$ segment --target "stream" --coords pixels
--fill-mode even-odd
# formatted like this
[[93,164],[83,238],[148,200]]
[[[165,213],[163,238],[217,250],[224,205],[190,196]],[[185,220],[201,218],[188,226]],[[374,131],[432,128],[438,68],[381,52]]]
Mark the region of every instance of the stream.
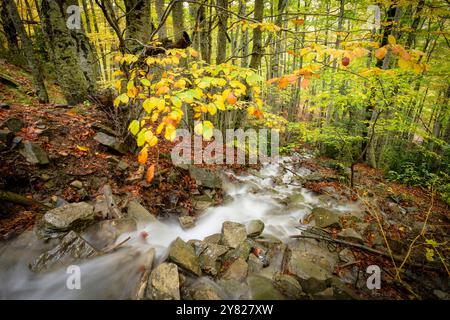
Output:
[[[105,255],[89,259],[79,264],[81,271],[81,289],[70,290],[65,286],[68,275],[65,268],[47,273],[37,274],[30,271],[27,265],[52,246],[38,239],[32,231],[27,231],[14,240],[0,244],[0,299],[130,299],[140,279],[139,267],[143,264],[144,253],[154,247],[156,251],[156,265],[167,257],[167,249],[173,240],[179,237],[186,241],[193,239],[202,239],[216,233],[220,233],[224,221],[239,222],[245,224],[254,219],[261,219],[265,225],[263,236],[272,235],[286,243],[291,241],[289,237],[300,232],[297,228],[313,207],[318,206],[329,208],[341,213],[361,211],[359,203],[341,203],[331,196],[318,195],[302,187],[297,176],[306,176],[312,172],[305,168],[295,167],[293,158],[280,158],[278,163],[265,164],[259,171],[252,171],[238,176],[230,172],[225,172],[224,185],[224,193],[228,195],[226,201],[220,206],[208,208],[202,216],[198,218],[193,228],[184,231],[175,217],[148,223],[139,223],[136,231],[123,233],[116,239],[117,244],[130,237],[120,249]],[[295,205],[286,205],[286,199],[295,199]],[[141,237],[144,230],[149,235],[145,238]],[[308,157],[307,154],[296,157]],[[295,171],[296,176],[290,170]]]

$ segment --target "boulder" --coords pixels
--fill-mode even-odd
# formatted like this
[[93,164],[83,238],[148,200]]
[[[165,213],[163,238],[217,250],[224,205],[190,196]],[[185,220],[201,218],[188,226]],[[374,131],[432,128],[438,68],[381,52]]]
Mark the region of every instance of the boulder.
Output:
[[23,128],[25,127],[25,123],[20,119],[16,118],[10,118],[4,122],[3,125],[7,127],[10,131],[14,132],[18,132]]
[[195,254],[194,248],[185,242],[181,238],[177,238],[171,245],[169,251],[169,259],[176,264],[182,268],[195,275],[201,276],[201,270],[197,258]]
[[274,283],[275,285],[282,294],[287,297],[294,299],[299,299],[303,297],[304,295],[302,288],[298,281],[296,280],[294,276],[289,275],[285,274],[278,274],[274,276]]
[[222,186],[222,180],[220,174],[216,171],[208,169],[196,167],[194,166],[190,166],[189,169],[189,173],[192,179],[196,181],[197,185],[212,189],[217,188],[221,188]]
[[313,215],[316,226],[320,228],[325,228],[329,227],[342,228],[341,222],[340,222],[338,214],[332,211],[325,208],[324,208],[317,207],[312,210],[312,215]]
[[264,265],[262,261],[258,257],[253,254],[250,254],[247,262],[248,264],[248,273],[251,274],[258,274],[263,269]]
[[263,231],[265,226],[264,222],[260,220],[253,220],[251,221],[250,221],[247,227],[247,235],[250,237],[256,237],[262,234]]
[[148,283],[147,292],[147,297],[152,300],[180,300],[180,286],[178,269],[176,265],[172,263],[162,263],[151,272],[150,278]]
[[27,141],[23,143],[23,147],[20,151],[20,152],[26,159],[26,160],[32,164],[43,164],[41,165],[49,164],[49,160],[46,152],[39,146],[29,141]]
[[256,275],[251,275],[247,280],[250,288],[251,296],[252,300],[284,300],[285,298],[274,285],[271,279]]
[[44,238],[48,238],[59,237],[61,232],[64,232],[72,230],[80,230],[86,227],[94,221],[94,207],[87,203],[82,202],[78,203],[73,203],[60,206],[47,212],[36,226],[36,231],[38,235]]
[[125,145],[121,143],[120,142],[117,138],[109,135],[102,132],[98,132],[94,138],[96,141],[105,146],[122,154],[126,154],[127,153],[127,149]]
[[362,244],[364,243],[364,240],[362,236],[352,228],[347,228],[342,230],[337,234],[338,238],[351,242],[354,242]]
[[217,275],[220,269],[220,257],[222,256],[227,252],[228,248],[224,246],[218,244],[210,243],[206,243],[204,241],[201,245],[203,248],[201,253],[199,256],[198,260],[201,268],[204,272],[213,276]]
[[187,288],[186,293],[187,299],[198,300],[224,300],[226,297],[222,289],[216,284],[214,282],[207,279],[203,278],[191,285]]
[[88,243],[74,231],[70,231],[62,239],[58,245],[52,249],[40,255],[34,262],[30,264],[30,271],[37,272],[48,271],[69,265],[79,261],[85,259],[99,255],[95,248]]
[[240,244],[244,242],[247,237],[247,232],[245,227],[243,224],[227,221],[222,224],[222,233],[221,242],[222,244],[232,248],[237,248]]
[[4,148],[9,148],[12,144],[14,137],[14,133],[12,132],[8,129],[0,129],[0,146],[4,146]]
[[209,236],[205,237],[203,241],[208,243],[219,244],[219,241],[220,243],[222,237],[221,233],[217,233]]
[[221,279],[227,280],[231,280],[242,281],[247,277],[248,269],[248,265],[246,261],[242,258],[237,258],[234,262],[230,264],[223,274],[221,275]]
[[145,208],[136,200],[133,200],[128,203],[127,210],[127,216],[134,219],[139,222],[145,222],[156,221],[156,218]]

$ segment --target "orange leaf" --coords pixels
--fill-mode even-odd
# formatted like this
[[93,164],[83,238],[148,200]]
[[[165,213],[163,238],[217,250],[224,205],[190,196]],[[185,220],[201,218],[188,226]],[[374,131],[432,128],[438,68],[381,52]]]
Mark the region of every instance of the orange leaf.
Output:
[[304,25],[305,22],[304,19],[295,19],[291,21],[296,25]]
[[145,164],[148,158],[148,148],[146,147],[142,149],[138,156],[138,162],[141,164]]
[[153,180],[155,171],[155,166],[153,163],[148,169],[146,175],[146,181],[149,183]]
[[170,90],[170,88],[166,86],[161,86],[163,87],[159,87],[157,90],[156,94],[160,96],[161,95],[168,93]]
[[233,92],[231,92],[228,94],[227,101],[230,105],[234,105],[237,101],[237,99]]
[[301,85],[300,85],[302,89],[306,88],[309,84],[310,80],[308,78],[304,78],[301,82]]

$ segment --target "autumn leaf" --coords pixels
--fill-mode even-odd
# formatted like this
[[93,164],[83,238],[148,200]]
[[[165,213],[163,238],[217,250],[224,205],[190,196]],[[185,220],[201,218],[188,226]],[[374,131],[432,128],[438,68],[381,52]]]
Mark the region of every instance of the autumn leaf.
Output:
[[237,100],[237,99],[234,93],[232,92],[230,92],[227,97],[227,100],[228,104],[232,105],[236,104]]
[[304,25],[305,22],[304,19],[295,19],[291,21],[296,25]]
[[385,59],[383,58],[385,57],[387,53],[387,49],[384,47],[382,47],[378,49],[375,52],[375,57],[379,60]]
[[153,163],[152,166],[151,164],[147,170],[146,175],[146,182],[149,183],[153,180],[155,172],[155,166]]
[[141,164],[145,164],[148,158],[148,148],[146,147],[144,147],[141,151],[138,156],[138,162]]
[[85,152],[89,151],[90,149],[89,147],[77,145],[78,146],[76,146],[78,150]]

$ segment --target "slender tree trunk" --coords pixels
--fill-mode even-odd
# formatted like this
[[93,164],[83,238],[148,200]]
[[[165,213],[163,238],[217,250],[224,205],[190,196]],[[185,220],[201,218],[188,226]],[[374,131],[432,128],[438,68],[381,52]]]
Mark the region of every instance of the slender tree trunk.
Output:
[[158,19],[158,29],[159,27],[158,33],[158,37],[160,41],[167,39],[167,28],[165,24],[165,22],[161,27],[161,23],[165,9],[165,0],[155,0],[155,7]]
[[18,35],[13,23],[8,13],[7,4],[7,3],[12,0],[2,0],[1,4],[0,13],[3,28],[8,45],[8,49],[14,54],[19,52]]
[[[258,27],[253,30],[253,46],[250,64],[249,67],[253,69],[258,69],[261,63],[261,59],[263,54],[262,41],[262,32]],[[264,0],[255,0],[254,19],[259,22],[263,22]]]
[[184,22],[184,13],[183,2],[181,1],[177,1],[173,6],[172,11],[173,33],[173,40],[176,41],[180,38],[181,38],[184,31],[185,31]]
[[217,49],[216,64],[219,64],[225,62],[227,53],[227,49],[228,37],[227,33],[228,17],[228,12],[226,11],[228,8],[228,0],[217,0],[217,6],[221,8],[216,8],[216,12],[219,20],[217,38]]
[[31,70],[34,86],[38,97],[40,102],[45,103],[49,102],[48,96],[43,77],[37,58],[36,58],[33,45],[26,32],[16,6],[15,2],[11,0],[6,0],[6,9],[8,13],[10,20],[14,26],[22,43],[24,51],[25,56],[27,60],[28,65]]
[[141,43],[146,44],[149,42],[152,29],[150,18],[150,0],[126,0],[124,2],[126,10],[126,31],[127,47],[132,51],[137,47],[141,47]]

